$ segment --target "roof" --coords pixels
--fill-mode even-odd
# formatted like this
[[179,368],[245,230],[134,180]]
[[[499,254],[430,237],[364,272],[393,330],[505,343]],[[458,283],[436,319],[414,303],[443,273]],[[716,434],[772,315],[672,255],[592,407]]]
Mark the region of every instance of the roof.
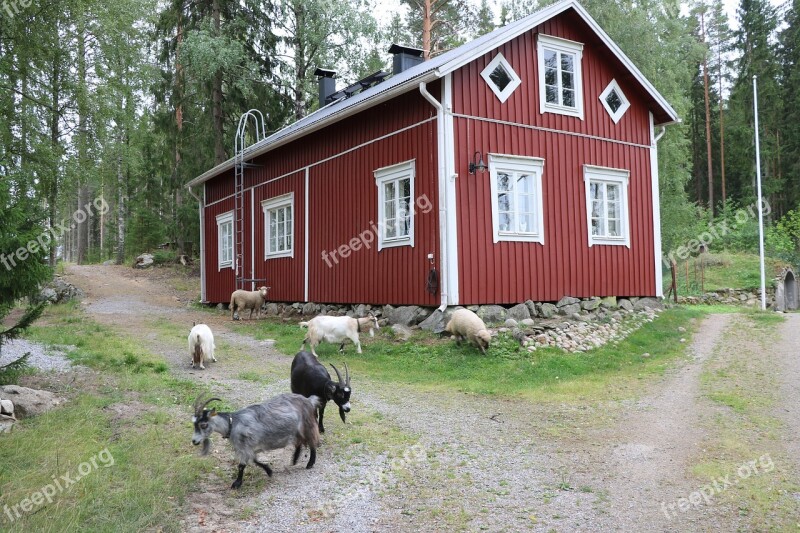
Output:
[[[248,160],[277,148],[310,133],[404,93],[419,85],[439,79],[548,20],[572,8],[589,26],[642,87],[650,97],[652,102],[662,109],[665,120],[655,122],[660,125],[674,124],[680,121],[675,111],[638,69],[589,14],[576,0],[562,0],[539,10],[519,20],[493,31],[463,45],[412,67],[379,84],[348,98],[335,101],[250,146],[245,150],[244,159]],[[196,186],[233,167],[235,159],[231,158],[190,181],[187,186]]]

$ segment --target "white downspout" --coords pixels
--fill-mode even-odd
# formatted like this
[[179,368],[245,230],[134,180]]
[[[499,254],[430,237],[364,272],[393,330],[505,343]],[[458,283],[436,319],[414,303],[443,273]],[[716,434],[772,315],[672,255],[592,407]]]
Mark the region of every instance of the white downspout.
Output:
[[200,259],[201,281],[201,303],[205,303],[207,301],[206,294],[206,278],[205,255],[205,245],[204,202],[201,198],[197,196],[191,187],[187,187],[191,195],[198,201],[199,205],[200,231]]
[[442,312],[446,309],[448,300],[447,296],[448,290],[448,262],[446,237],[447,233],[446,202],[446,173],[444,137],[444,106],[429,93],[425,82],[420,82],[419,87],[420,94],[437,110],[437,133],[438,165],[439,213],[441,272],[440,276],[441,292],[441,304],[438,309]]

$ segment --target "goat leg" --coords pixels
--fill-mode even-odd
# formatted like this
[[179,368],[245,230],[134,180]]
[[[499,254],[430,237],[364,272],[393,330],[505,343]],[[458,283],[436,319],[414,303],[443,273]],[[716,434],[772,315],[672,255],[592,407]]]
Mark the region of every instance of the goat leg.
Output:
[[243,473],[246,466],[246,465],[240,463],[238,467],[238,475],[236,479],[233,483],[231,487],[233,489],[237,489],[241,487],[243,478]]
[[265,471],[267,475],[271,477],[272,475],[272,471],[268,464],[266,463],[262,463],[254,459],[254,463],[260,467]]
[[299,444],[297,447],[296,445],[295,451],[293,456],[292,465],[296,465],[300,455],[302,448]]
[[316,458],[316,450],[315,448],[310,446],[310,457],[308,462],[306,466],[306,469],[310,469],[314,466]]
[[323,422],[323,420],[325,407],[326,402],[320,406],[319,411],[319,425],[318,423],[320,433],[324,433],[325,432]]
[[344,351],[345,343],[343,340],[340,345],[339,352],[339,353],[343,353]]

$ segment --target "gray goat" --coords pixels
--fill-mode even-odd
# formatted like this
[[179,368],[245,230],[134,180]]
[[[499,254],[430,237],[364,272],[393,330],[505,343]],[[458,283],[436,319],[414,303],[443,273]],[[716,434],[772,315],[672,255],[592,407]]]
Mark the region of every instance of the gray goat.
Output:
[[241,485],[245,467],[252,463],[261,467],[269,477],[273,473],[268,464],[257,461],[258,452],[283,448],[293,443],[295,448],[292,465],[297,463],[303,444],[310,448],[310,457],[306,469],[312,468],[316,459],[316,449],[319,445],[320,438],[316,417],[316,411],[320,403],[316,396],[306,397],[296,394],[285,393],[277,396],[261,404],[252,405],[235,412],[217,412],[215,408],[210,410],[205,407],[212,401],[219,401],[219,397],[204,400],[202,395],[195,400],[193,417],[194,431],[192,442],[195,446],[203,443],[202,454],[206,455],[210,448],[210,434],[215,431],[230,440],[238,460],[238,475],[231,487],[237,490]]

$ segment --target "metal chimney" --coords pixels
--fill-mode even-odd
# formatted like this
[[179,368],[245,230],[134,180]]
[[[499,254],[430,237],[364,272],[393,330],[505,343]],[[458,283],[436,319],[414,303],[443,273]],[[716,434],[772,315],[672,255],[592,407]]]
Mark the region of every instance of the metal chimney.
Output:
[[335,80],[336,72],[332,70],[317,68],[313,74],[318,77],[319,108],[323,107],[329,103],[329,97],[336,92],[335,85]]
[[389,50],[389,53],[393,54],[393,74],[396,75],[418,64],[423,62],[423,50],[421,49],[404,46],[405,45],[392,44]]

